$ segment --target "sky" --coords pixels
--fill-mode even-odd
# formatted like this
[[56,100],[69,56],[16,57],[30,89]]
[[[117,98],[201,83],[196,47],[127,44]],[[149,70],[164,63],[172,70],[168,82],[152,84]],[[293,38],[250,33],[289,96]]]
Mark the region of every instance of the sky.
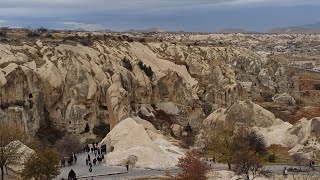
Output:
[[102,29],[111,29],[117,31],[122,31],[130,29],[146,29],[154,27],[166,30],[175,31],[208,32],[219,31],[225,29],[243,29],[255,31],[267,31],[274,28],[295,26],[318,23],[320,22],[320,0],[0,0],[0,26],[20,27],[37,28],[41,27],[57,29],[76,29],[80,28],[91,31]]

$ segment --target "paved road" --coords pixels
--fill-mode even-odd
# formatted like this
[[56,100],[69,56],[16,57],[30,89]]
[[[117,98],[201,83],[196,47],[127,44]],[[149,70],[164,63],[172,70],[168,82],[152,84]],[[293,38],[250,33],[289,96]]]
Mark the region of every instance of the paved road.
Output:
[[[77,164],[70,166],[63,167],[61,170],[61,174],[55,179],[62,179],[62,178],[66,179],[70,170],[73,169],[76,173],[78,177],[83,177],[79,179],[90,179],[98,180],[96,179],[102,180],[106,179],[111,180],[121,180],[138,178],[145,177],[158,176],[163,175],[167,173],[171,174],[175,174],[179,173],[179,169],[166,170],[168,171],[162,170],[150,170],[134,168],[130,169],[128,173],[125,167],[113,166],[108,166],[103,163],[101,164],[93,165],[93,171],[89,173],[89,167],[85,163],[85,158],[87,157],[87,153],[79,154]],[[263,169],[277,174],[282,174],[283,168],[285,167],[289,168],[290,167],[299,168],[298,166],[282,165],[266,165]],[[225,164],[214,163],[210,165],[212,169],[221,170],[227,170],[227,165]],[[92,160],[95,154],[90,153],[91,158]],[[312,175],[316,172],[311,172]],[[308,169],[306,167],[302,169]],[[290,171],[289,174],[293,174]],[[109,174],[115,174],[113,175],[107,175]],[[303,174],[302,172],[298,174]]]
[[[129,172],[127,172],[125,167],[109,166],[105,165],[104,163],[95,165],[93,165],[92,172],[89,172],[89,166],[87,166],[85,162],[85,158],[87,157],[87,153],[83,153],[85,154],[80,154],[78,157],[77,163],[71,166],[62,167],[61,170],[61,174],[56,178],[54,179],[63,179],[61,178],[67,179],[69,171],[72,169],[75,171],[76,175],[82,179],[90,179],[98,180],[96,179],[102,180],[106,179],[111,180],[117,180],[132,179],[142,177],[147,177],[163,175],[167,173],[174,174],[178,173],[180,171],[176,169],[166,171],[162,170],[161,171],[157,170],[151,170],[141,169],[135,168],[129,169]],[[95,158],[94,157],[94,154],[90,153],[91,159]],[[107,175],[109,174],[117,174],[115,175]]]

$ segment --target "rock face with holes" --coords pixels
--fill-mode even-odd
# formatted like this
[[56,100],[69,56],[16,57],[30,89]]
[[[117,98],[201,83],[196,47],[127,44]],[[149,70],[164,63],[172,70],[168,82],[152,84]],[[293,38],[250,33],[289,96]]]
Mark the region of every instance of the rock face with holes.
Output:
[[[87,47],[71,40],[81,37],[71,33],[67,38],[58,33],[53,36],[57,42],[41,37],[35,42],[26,40],[23,44],[0,44],[0,96],[1,116],[3,120],[14,121],[32,134],[37,134],[41,130],[46,131],[53,128],[88,137],[94,136],[93,129],[98,126],[100,122],[104,122],[112,128],[127,117],[138,116],[151,122],[156,128],[168,132],[173,124],[185,126],[189,123],[195,129],[199,128],[205,118],[218,108],[230,108],[236,101],[263,97],[265,92],[273,94],[281,92],[296,93],[296,89],[290,91],[289,85],[296,87],[276,63],[273,69],[263,56],[248,49],[234,46],[189,45],[182,43],[160,42],[155,40],[141,43],[129,40],[122,36],[112,36],[108,37],[97,34]],[[82,34],[84,41],[89,39],[86,34]]]

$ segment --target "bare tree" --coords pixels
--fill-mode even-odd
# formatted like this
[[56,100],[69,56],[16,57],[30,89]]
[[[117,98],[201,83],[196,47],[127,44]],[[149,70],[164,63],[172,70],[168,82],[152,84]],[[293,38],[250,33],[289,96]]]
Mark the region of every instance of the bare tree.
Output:
[[79,138],[77,136],[68,134],[69,135],[66,135],[61,139],[56,142],[56,145],[55,145],[61,156],[62,157],[70,156],[73,153],[71,152],[78,153],[80,152],[82,148]]
[[[247,127],[240,127],[235,130],[227,125],[219,125],[208,137],[208,145],[214,152],[216,156],[218,161],[228,164],[229,169],[234,171],[238,175],[243,175],[247,179],[249,179],[249,175],[254,179],[258,174],[262,167],[263,157],[267,151],[266,150],[266,144],[262,136],[258,134],[253,130]],[[233,165],[233,168],[230,166]]]
[[292,158],[293,163],[299,166],[300,172],[301,170],[301,166],[306,165],[307,161],[308,161],[307,159],[303,157],[302,153],[294,153],[291,158]]
[[263,155],[266,154],[266,144],[262,136],[258,134],[254,130],[247,128],[240,128],[234,135],[234,147],[239,150],[235,152],[234,162],[234,166],[233,171],[238,175],[243,175],[246,179],[250,179],[250,174],[252,179],[256,178],[259,174],[259,172],[263,166]]
[[4,178],[4,171],[8,166],[13,165],[20,165],[20,159],[22,155],[23,152],[19,151],[21,147],[20,143],[13,142],[18,140],[24,142],[27,138],[23,130],[14,124],[10,123],[5,123],[1,122],[0,125],[0,162],[1,176],[3,180]]

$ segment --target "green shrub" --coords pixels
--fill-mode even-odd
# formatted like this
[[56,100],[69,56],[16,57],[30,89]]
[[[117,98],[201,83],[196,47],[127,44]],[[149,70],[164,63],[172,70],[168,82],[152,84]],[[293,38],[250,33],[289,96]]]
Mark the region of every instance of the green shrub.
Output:
[[276,155],[272,153],[273,154],[268,154],[267,159],[269,162],[276,162]]
[[127,60],[127,57],[124,57],[122,60],[122,63],[125,68],[130,71],[134,70],[133,69],[131,64],[128,58]]
[[146,66],[141,60],[140,62],[139,60],[138,65],[140,68],[140,69],[144,71],[145,73],[149,78],[150,79],[151,79],[154,73],[152,70],[153,69],[149,66]]

